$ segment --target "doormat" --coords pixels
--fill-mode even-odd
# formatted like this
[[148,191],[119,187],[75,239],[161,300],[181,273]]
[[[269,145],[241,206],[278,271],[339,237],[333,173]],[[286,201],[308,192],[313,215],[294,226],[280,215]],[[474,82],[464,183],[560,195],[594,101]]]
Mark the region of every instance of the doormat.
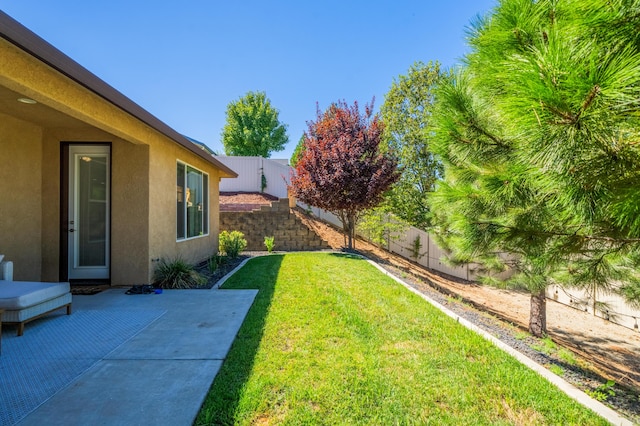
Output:
[[109,286],[89,286],[83,285],[81,286],[71,286],[71,293],[74,295],[92,295],[97,294],[109,288]]

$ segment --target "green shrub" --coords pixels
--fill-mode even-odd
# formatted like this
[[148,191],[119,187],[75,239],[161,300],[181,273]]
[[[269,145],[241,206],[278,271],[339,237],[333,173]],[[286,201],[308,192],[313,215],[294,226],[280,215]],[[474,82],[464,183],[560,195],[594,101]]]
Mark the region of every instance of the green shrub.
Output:
[[239,231],[233,231],[229,233],[228,231],[223,231],[219,236],[219,251],[227,256],[232,259],[237,258],[240,253],[246,248],[248,242],[244,238],[244,234]]
[[209,272],[213,274],[217,269],[218,271],[219,267],[225,263],[225,257],[217,253],[216,253],[209,258],[207,263]]
[[413,242],[412,249],[412,257],[417,260],[421,257],[420,251],[422,247],[420,236],[416,236],[416,237]]
[[531,348],[546,355],[550,355],[557,351],[557,345],[548,337],[539,340],[539,343],[531,345]]
[[274,236],[265,236],[264,239],[264,244],[266,247],[268,252],[270,253],[273,251],[274,247]]
[[574,353],[564,348],[559,348],[558,353],[557,351],[557,356],[559,359],[567,364],[572,365],[572,366],[577,364],[577,361]]
[[609,379],[607,382],[599,386],[594,390],[587,390],[584,392],[593,398],[601,402],[605,401],[611,397],[615,397],[616,393],[614,390],[615,382]]
[[564,376],[564,372],[563,368],[556,364],[552,364],[548,367],[550,371],[556,375],[561,377]]
[[261,176],[261,193],[262,191],[263,193],[267,186],[267,180],[265,175],[263,173]]
[[181,289],[199,287],[203,286],[207,282],[206,278],[196,271],[193,265],[179,258],[170,261],[161,259],[154,272],[154,282],[157,287],[168,289]]

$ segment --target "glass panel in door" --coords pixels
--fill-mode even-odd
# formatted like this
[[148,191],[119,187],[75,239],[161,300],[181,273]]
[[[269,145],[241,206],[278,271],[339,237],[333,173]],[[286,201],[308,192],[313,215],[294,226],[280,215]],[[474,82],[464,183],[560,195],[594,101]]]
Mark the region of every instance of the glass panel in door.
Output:
[[109,226],[110,194],[109,179],[109,146],[71,146],[69,162],[70,166],[69,227],[69,279],[109,279]]

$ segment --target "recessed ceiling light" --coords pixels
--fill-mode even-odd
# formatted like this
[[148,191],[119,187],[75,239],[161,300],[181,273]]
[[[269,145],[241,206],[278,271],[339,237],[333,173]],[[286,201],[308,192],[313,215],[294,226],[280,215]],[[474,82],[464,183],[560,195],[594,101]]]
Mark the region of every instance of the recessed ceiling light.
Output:
[[17,99],[18,101],[19,102],[27,104],[35,104],[38,102],[32,99],[23,97],[24,98],[19,98]]

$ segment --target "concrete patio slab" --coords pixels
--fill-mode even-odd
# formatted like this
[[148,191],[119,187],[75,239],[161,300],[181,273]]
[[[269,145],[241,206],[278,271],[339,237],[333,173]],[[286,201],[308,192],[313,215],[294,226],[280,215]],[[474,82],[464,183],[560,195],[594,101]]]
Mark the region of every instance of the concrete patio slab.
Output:
[[24,418],[19,425],[85,425],[90,424],[119,425],[191,425],[257,293],[253,290],[165,290],[162,294],[140,295],[124,295],[125,289],[113,289],[91,296],[74,296],[74,311],[109,309],[163,309],[166,313],[106,356],[74,381]]
[[222,364],[222,360],[105,360],[97,364],[62,392],[57,394],[19,424],[39,426],[44,425],[191,425],[212,382]]

